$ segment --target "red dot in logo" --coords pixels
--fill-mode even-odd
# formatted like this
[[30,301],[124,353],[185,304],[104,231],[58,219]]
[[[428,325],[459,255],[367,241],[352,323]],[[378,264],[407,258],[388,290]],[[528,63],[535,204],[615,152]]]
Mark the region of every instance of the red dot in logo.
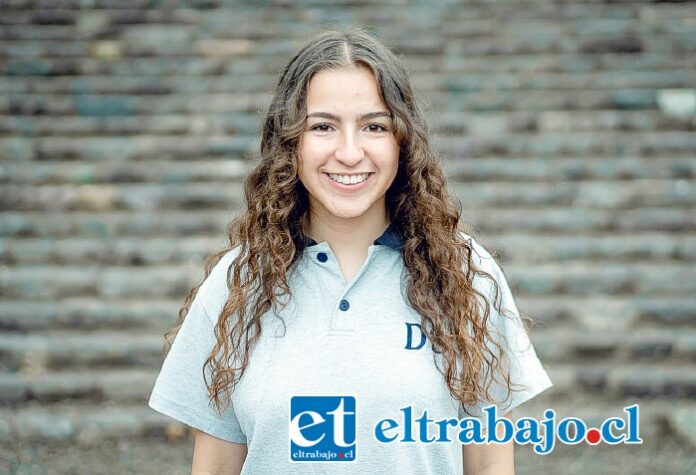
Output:
[[344,456],[344,454],[342,453],[338,453],[338,457],[341,458],[345,457]]
[[592,445],[595,445],[599,443],[601,439],[601,434],[599,430],[595,428],[594,428],[587,430],[586,438],[587,442]]

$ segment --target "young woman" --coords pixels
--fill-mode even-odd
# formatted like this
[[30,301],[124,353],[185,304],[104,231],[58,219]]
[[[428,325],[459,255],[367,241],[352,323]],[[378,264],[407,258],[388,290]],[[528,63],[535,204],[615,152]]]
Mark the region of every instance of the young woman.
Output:
[[348,33],[326,32],[311,39],[285,66],[263,124],[261,159],[245,182],[246,210],[228,227],[229,247],[208,258],[204,282],[192,290],[180,312],[180,323],[166,336],[171,345],[149,400],[149,406],[196,429],[192,473],[290,474],[339,473],[513,473],[513,443],[469,444],[458,438],[459,422],[470,417],[486,422],[483,408],[495,403],[500,417],[510,417],[512,409],[552,385],[521,323],[504,274],[493,258],[465,231],[439,161],[431,147],[427,125],[416,103],[408,78],[397,57],[371,35],[357,29]]

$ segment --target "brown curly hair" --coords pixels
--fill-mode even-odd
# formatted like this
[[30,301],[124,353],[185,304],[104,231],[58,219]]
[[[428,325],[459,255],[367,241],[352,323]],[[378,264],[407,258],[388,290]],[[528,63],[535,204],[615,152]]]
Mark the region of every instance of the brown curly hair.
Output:
[[[495,278],[475,265],[473,243],[461,233],[471,234],[471,230],[460,222],[460,212],[449,191],[440,160],[431,147],[428,126],[414,96],[407,74],[396,55],[362,28],[346,32],[330,31],[316,35],[290,60],[281,75],[263,124],[260,160],[244,182],[246,209],[231,221],[227,228],[228,247],[208,257],[205,262],[205,278],[225,254],[233,249],[238,251],[227,272],[228,297],[215,326],[216,344],[204,365],[203,372],[210,398],[220,413],[227,405],[230,394],[248,366],[250,351],[262,333],[261,317],[271,309],[278,319],[278,310],[284,308],[280,297],[290,297],[288,278],[307,243],[303,228],[309,206],[307,191],[298,177],[297,143],[306,125],[306,94],[309,81],[317,72],[328,69],[368,67],[378,83],[381,99],[393,115],[394,131],[400,149],[397,175],[386,194],[387,216],[403,238],[402,257],[408,273],[406,291],[409,302],[420,315],[423,331],[443,360],[445,368],[440,368],[452,395],[465,407],[483,399],[491,401],[489,387],[494,378],[502,380],[509,393],[511,387],[509,375],[503,368],[503,343],[494,339],[488,324],[490,311],[488,297],[473,286],[475,275],[490,280],[493,285],[493,304],[501,314],[499,288]],[[191,290],[179,312],[178,324],[164,335],[166,355],[199,289],[200,284]],[[209,366],[212,377],[209,382],[205,370]]]

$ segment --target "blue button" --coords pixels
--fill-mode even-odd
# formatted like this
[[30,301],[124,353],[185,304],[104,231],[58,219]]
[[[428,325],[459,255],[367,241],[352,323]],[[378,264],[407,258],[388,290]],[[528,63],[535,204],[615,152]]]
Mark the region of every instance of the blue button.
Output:
[[345,300],[341,300],[339,307],[341,311],[346,311],[348,310],[350,305],[348,301],[344,299]]
[[327,261],[328,259],[328,258],[327,254],[323,252],[319,252],[317,255],[317,259],[321,262],[323,263]]

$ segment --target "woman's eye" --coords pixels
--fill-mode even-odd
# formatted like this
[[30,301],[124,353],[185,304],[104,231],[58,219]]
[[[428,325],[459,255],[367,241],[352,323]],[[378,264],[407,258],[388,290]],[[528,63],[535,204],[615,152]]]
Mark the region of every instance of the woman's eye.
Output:
[[325,123],[320,123],[322,124],[317,124],[311,127],[310,130],[316,130],[324,132],[328,131],[330,127],[330,125]]
[[[332,126],[327,123],[321,123],[310,127],[310,130],[314,131],[327,132],[331,130]],[[367,127],[370,132],[386,132],[387,128],[380,124],[369,124]]]
[[371,124],[367,126],[369,127],[371,131],[376,132],[384,132],[388,130],[383,126],[379,124]]

